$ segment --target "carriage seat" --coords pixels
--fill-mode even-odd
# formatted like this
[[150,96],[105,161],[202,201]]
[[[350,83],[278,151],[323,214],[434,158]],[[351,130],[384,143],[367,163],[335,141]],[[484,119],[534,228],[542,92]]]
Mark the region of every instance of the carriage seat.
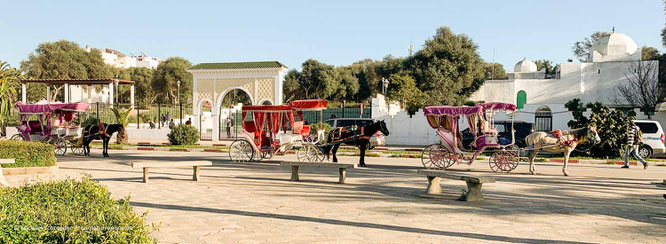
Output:
[[294,134],[299,134],[303,136],[308,136],[310,133],[310,125],[306,125],[305,126],[304,121],[295,121],[294,124],[292,132]]
[[42,132],[42,127],[40,121],[29,121],[28,124],[29,129],[31,134],[37,134]]

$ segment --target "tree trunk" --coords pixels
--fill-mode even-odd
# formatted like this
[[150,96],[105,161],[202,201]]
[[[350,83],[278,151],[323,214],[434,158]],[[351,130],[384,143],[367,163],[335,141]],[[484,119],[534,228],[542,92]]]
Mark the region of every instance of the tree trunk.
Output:
[[119,144],[128,144],[128,136],[125,128],[124,127],[118,132],[117,137],[116,143]]

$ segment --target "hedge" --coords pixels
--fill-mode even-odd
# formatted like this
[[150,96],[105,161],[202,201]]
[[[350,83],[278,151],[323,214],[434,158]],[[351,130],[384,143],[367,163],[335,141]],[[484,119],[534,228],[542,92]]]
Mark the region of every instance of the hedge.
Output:
[[168,135],[168,139],[172,145],[193,145],[198,141],[200,136],[198,130],[194,126],[182,124],[178,124],[173,127]]
[[0,243],[153,243],[156,241],[149,235],[156,227],[144,224],[145,213],[141,215],[134,213],[128,198],[117,200],[112,199],[106,187],[87,177],[79,181],[72,179],[57,181],[43,182],[16,188],[0,188]]
[[46,143],[15,140],[0,140],[0,158],[6,159],[11,158],[15,159],[15,164],[2,164],[2,167],[31,167],[52,166],[56,165],[56,159],[54,151],[54,146]]

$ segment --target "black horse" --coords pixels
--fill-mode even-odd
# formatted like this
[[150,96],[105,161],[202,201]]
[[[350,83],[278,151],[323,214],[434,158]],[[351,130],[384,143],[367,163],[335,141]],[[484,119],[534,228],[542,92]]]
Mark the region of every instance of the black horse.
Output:
[[333,162],[338,162],[336,155],[341,143],[335,143],[341,141],[348,145],[357,146],[360,150],[360,154],[359,167],[367,167],[364,160],[366,151],[370,146],[370,137],[374,135],[379,131],[386,136],[390,135],[386,123],[383,121],[378,121],[364,127],[354,128],[350,126],[346,127],[340,127],[336,128],[330,132],[327,138],[327,143],[329,144],[334,143],[334,145],[325,147],[326,155],[332,148]]
[[120,131],[124,126],[120,124],[109,124],[103,123],[99,125],[92,125],[86,126],[83,132],[83,138],[84,155],[90,156],[90,143],[94,140],[103,140],[103,157],[109,157],[108,152],[108,145],[111,138],[113,134]]

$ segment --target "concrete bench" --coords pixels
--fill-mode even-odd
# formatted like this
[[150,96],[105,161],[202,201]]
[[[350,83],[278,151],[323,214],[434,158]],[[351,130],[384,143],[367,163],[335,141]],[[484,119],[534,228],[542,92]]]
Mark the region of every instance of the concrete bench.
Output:
[[139,162],[135,162],[131,164],[132,168],[143,168],[143,182],[148,184],[149,179],[148,175],[149,171],[149,168],[167,168],[188,167],[193,167],[193,180],[198,181],[200,177],[199,176],[200,166],[210,166],[213,164],[209,161],[180,161],[170,162],[148,161],[141,161]]
[[[2,167],[0,165],[0,186],[8,186],[7,182],[5,180],[3,173]],[[15,159],[0,159],[0,164],[11,164],[15,163]]]
[[339,168],[339,183],[344,185],[346,178],[346,170],[349,168],[354,168],[357,166],[354,164],[335,163],[313,162],[281,162],[281,166],[291,166],[291,181],[299,181],[299,175],[298,173],[299,167],[325,168]]
[[418,170],[418,174],[425,175],[428,180],[428,186],[425,192],[430,195],[435,194],[442,194],[442,189],[440,183],[440,178],[444,178],[448,179],[465,181],[468,189],[466,195],[466,201],[480,201],[484,200],[481,191],[482,184],[487,183],[494,183],[495,181],[494,177],[484,176],[473,176],[461,174],[452,173],[447,171],[439,170]]

